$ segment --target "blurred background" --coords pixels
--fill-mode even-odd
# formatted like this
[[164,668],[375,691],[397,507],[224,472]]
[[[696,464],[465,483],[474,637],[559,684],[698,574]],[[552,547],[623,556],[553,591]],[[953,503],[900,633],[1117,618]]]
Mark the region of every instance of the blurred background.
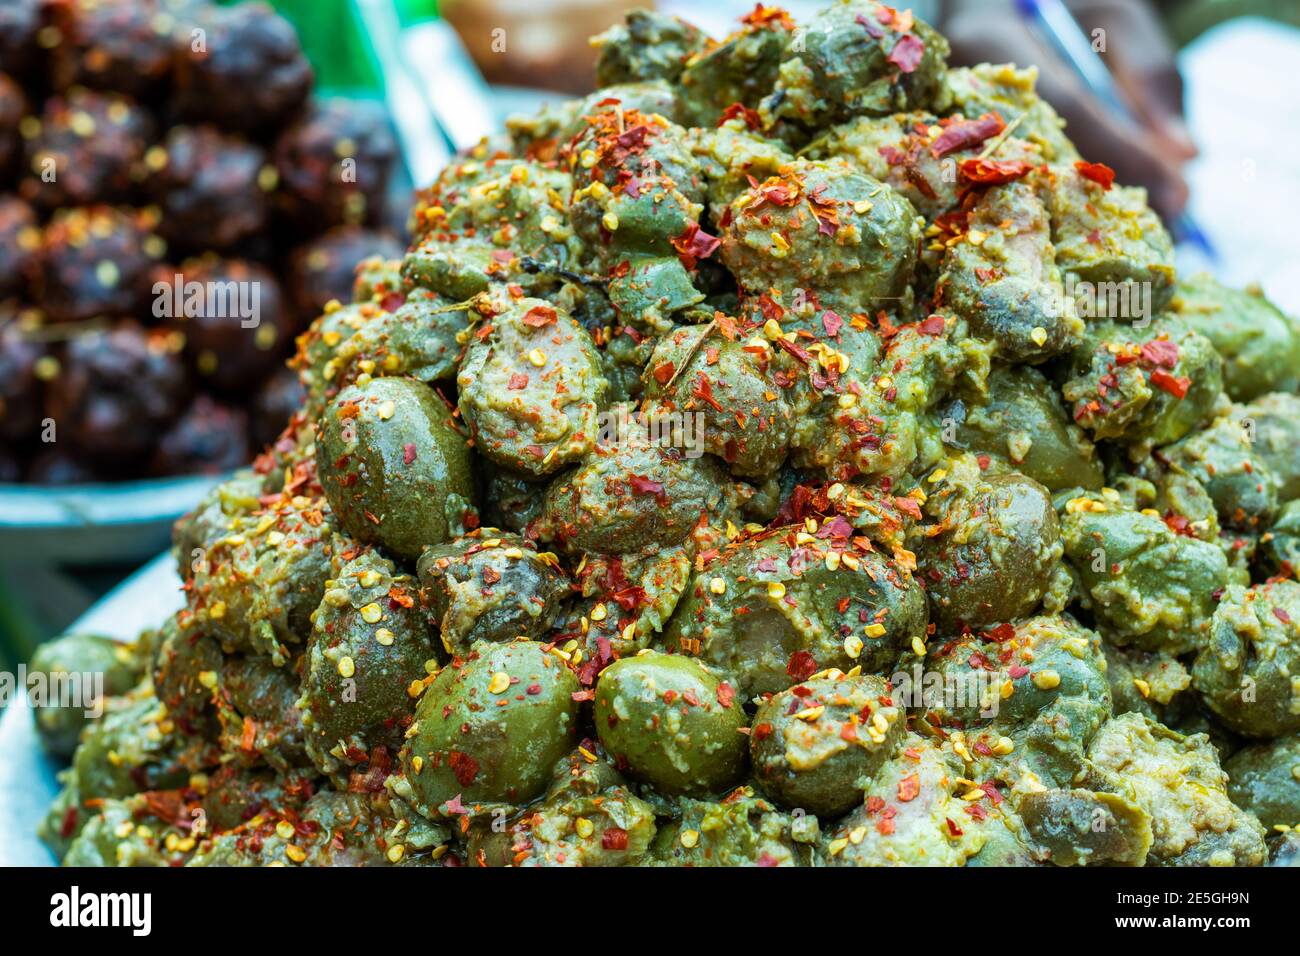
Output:
[[[636,7],[656,6],[723,37],[755,3],[610,0],[279,0],[270,5],[293,30],[265,59],[278,65],[273,93],[304,57],[311,76],[287,108],[220,98],[175,117],[147,89],[97,89],[100,94],[132,96],[154,126],[140,160],[165,147],[174,168],[185,151],[220,157],[274,194],[266,216],[214,251],[194,246],[186,234],[171,235],[156,264],[202,271],[251,262],[281,294],[284,316],[250,372],[243,363],[249,337],[223,338],[222,328],[136,328],[128,309],[96,327],[95,303],[51,334],[49,288],[0,293],[0,407],[12,411],[39,391],[35,417],[53,400],[69,415],[81,411],[88,432],[118,413],[124,381],[185,395],[184,415],[159,417],[156,437],[134,457],[144,471],[73,455],[18,461],[21,442],[0,431],[0,670],[27,659],[34,644],[59,632],[147,558],[166,547],[170,523],[212,482],[271,438],[298,400],[293,380],[280,367],[293,337],[328,298],[348,293],[353,262],[368,253],[400,251],[411,188],[429,183],[453,151],[498,128],[503,117],[592,89],[594,54],[587,40]],[[1113,166],[1122,182],[1142,185],[1180,238],[1180,269],[1208,268],[1231,285],[1257,283],[1284,309],[1300,313],[1300,270],[1294,270],[1292,221],[1300,209],[1300,92],[1291,64],[1300,62],[1300,4],[1245,0],[1055,0],[918,0],[909,7],[950,37],[956,64],[1007,60],[1040,68],[1040,91],[1068,121],[1068,132],[1087,158]],[[17,76],[15,108],[0,81],[0,115],[42,117],[44,136],[65,117],[66,82],[42,63],[86,65],[95,50],[76,39],[76,23],[113,0],[4,0],[0,5],[0,75]],[[0,185],[0,237],[15,244],[36,230],[46,273],[63,264],[57,239],[69,206],[88,207],[107,197],[47,197],[12,171]],[[202,167],[158,195],[113,196],[138,207],[197,208],[202,216],[242,207],[229,170],[218,164],[212,196],[203,195]],[[321,194],[324,182],[286,183],[293,170],[318,158],[327,178],[341,157],[371,163],[364,196]],[[254,45],[277,30],[269,16],[215,19]],[[126,8],[195,8],[199,0],[121,0]],[[42,64],[23,62],[15,40],[28,25]],[[194,124],[214,125],[223,139],[193,144]],[[825,4],[792,0],[783,5],[800,20]],[[265,106],[265,125],[246,129],[241,111]],[[326,217],[298,215],[293,190],[313,209],[329,207]],[[77,352],[82,335],[98,336],[85,357]],[[125,357],[107,364],[110,345]]]

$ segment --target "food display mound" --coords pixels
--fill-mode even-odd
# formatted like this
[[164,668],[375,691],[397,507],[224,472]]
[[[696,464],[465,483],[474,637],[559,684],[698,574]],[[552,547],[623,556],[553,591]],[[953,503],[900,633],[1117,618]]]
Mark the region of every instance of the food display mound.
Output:
[[[374,101],[312,97],[313,74],[292,24],[265,3],[216,4],[203,0],[21,0],[0,13],[0,373],[0,450],[0,485],[23,483],[44,488],[0,488],[0,524],[9,537],[42,535],[41,547],[60,553],[59,535],[72,525],[113,537],[104,496],[139,491],[138,501],[164,502],[242,464],[288,419],[276,373],[326,301],[350,298],[355,261],[365,255],[402,248],[387,208],[397,155],[386,112]],[[157,515],[140,506],[152,521],[137,528],[151,551],[146,527],[164,529],[181,508]],[[96,543],[77,553],[83,561],[113,547]],[[59,487],[110,483],[113,489]],[[25,504],[39,494],[36,518]]]
[[[599,92],[521,119],[456,159],[417,200],[407,252],[380,251],[357,268],[352,301],[324,303],[292,359],[302,406],[251,467],[216,488],[174,531],[186,607],[129,647],[73,634],[41,651],[36,671],[110,671],[105,715],[39,711],[45,745],[72,760],[41,833],[65,863],[114,865],[831,866],[1265,865],[1299,820],[1300,584],[1291,578],[1300,474],[1295,368],[1300,326],[1257,295],[1174,274],[1171,240],[1143,194],[1077,153],[1028,71],[1011,65],[947,66],[947,41],[907,11],[848,0],[802,24],[762,6],[718,44],[673,17],[641,12],[599,38]],[[102,405],[95,384],[121,373],[169,384],[169,364],[131,331],[132,362],[81,361],[80,418],[153,413]],[[293,128],[293,154],[310,155],[335,118],[322,113]],[[191,455],[214,411],[199,404],[167,454]],[[314,216],[360,201],[295,184]],[[291,73],[247,118],[265,122],[293,89]],[[285,300],[311,301],[310,273],[333,262],[321,252]],[[221,351],[223,327],[196,323],[196,347]],[[42,358],[32,349],[13,362],[18,388]],[[201,93],[217,63],[195,70],[185,88]],[[277,381],[277,402],[292,402],[294,381]]]

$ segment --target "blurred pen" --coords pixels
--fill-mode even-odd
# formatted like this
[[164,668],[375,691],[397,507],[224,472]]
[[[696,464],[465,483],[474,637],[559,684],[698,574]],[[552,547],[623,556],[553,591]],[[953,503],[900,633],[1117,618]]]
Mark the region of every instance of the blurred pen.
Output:
[[[1091,42],[1062,0],[1016,0],[1015,6],[1021,17],[1039,29],[1071,66],[1084,84],[1106,107],[1138,127],[1142,126],[1115,81],[1110,71],[1094,50]],[[1176,237],[1199,248],[1211,261],[1218,261],[1218,254],[1207,235],[1187,212],[1183,212],[1172,226]]]

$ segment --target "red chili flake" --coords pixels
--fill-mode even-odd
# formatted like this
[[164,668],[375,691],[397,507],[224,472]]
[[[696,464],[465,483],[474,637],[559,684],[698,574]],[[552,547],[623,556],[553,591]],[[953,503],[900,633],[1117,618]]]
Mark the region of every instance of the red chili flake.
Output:
[[1172,370],[1177,364],[1179,356],[1179,347],[1176,343],[1167,339],[1156,338],[1145,343],[1140,348],[1139,353],[1141,360],[1153,367],[1162,366]]
[[1030,673],[1029,669],[1021,665],[1013,665],[1007,669],[1011,679],[1018,679]]
[[540,684],[535,682],[526,687],[526,693],[531,696],[535,696],[541,693],[542,688]]
[[415,461],[417,457],[417,450],[414,443],[405,443],[403,447],[403,458],[404,464],[409,465]]
[[64,814],[60,829],[60,835],[64,838],[70,838],[75,831],[78,820],[78,809],[74,806],[69,806],[66,810]]
[[[792,206],[797,202],[800,194],[800,184],[777,180],[768,180],[761,189],[762,199],[779,206]],[[754,206],[751,210],[758,207]]]
[[612,599],[625,610],[630,611],[634,610],[638,607],[649,603],[647,593],[643,587],[630,585],[612,593]]
[[991,457],[985,454],[979,454],[976,459],[979,466],[982,471],[988,469],[991,463]]
[[241,749],[248,751],[253,751],[256,738],[256,723],[249,717],[245,717],[243,721],[241,739]]
[[778,860],[767,852],[763,852],[756,860],[756,866],[762,868],[774,868],[779,866]]
[[[692,390],[692,395],[700,399],[710,405],[715,411],[722,412],[724,411],[723,407],[718,402],[714,396],[711,384],[704,373],[700,372],[697,376],[695,385]],[[778,338],[778,342],[784,341]]]
[[822,323],[827,335],[833,337],[839,334],[843,326],[843,320],[838,314],[831,310],[827,310],[822,315]]
[[763,292],[758,298],[758,302],[763,315],[764,319],[772,319],[778,321],[783,317],[785,311],[783,307],[778,303],[766,292]]
[[787,664],[786,671],[788,675],[797,681],[803,682],[817,672],[819,668],[815,659],[811,653],[805,650],[798,650],[792,654]]
[[933,200],[938,198],[938,194],[923,173],[915,166],[914,162],[910,161],[904,167],[903,172],[905,179],[922,193],[926,198]]
[[906,777],[899,781],[897,789],[897,795],[900,802],[909,802],[916,798],[920,792],[920,787],[919,774],[914,773]]
[[920,507],[917,501],[913,498],[905,496],[897,496],[893,500],[896,509],[918,520],[922,517]]
[[758,112],[736,101],[724,110],[717,124],[719,127],[731,119],[743,119],[747,127],[752,130],[759,130],[762,126],[762,122]]
[[878,148],[877,152],[885,159],[890,166],[898,166],[907,162],[907,154],[893,145],[885,145]]
[[628,843],[628,834],[625,829],[616,827],[610,827],[603,832],[601,844],[603,849],[608,850],[623,850],[627,849]]
[[716,698],[719,704],[724,708],[730,708],[735,699],[736,691],[730,684],[724,681],[720,684],[716,693]]
[[491,255],[494,261],[503,264],[509,264],[514,258],[514,253],[507,249],[497,249],[492,251]]
[[771,735],[773,731],[773,727],[771,723],[764,722],[756,725],[752,728],[751,735],[752,739],[760,741]]
[[662,386],[666,386],[669,381],[671,381],[676,371],[674,363],[670,361],[663,361],[655,366],[652,373],[656,381]]
[[786,30],[793,30],[795,26],[788,13],[780,7],[766,7],[760,3],[756,3],[754,10],[742,18],[741,22],[745,25],[755,27],[764,27],[770,24],[774,24]]
[[1093,163],[1081,161],[1075,161],[1074,166],[1081,176],[1101,186],[1104,191],[1109,191],[1112,187],[1116,175],[1113,169],[1102,163]]
[[851,537],[853,532],[852,525],[841,515],[836,515],[823,524],[816,534],[817,538],[822,539],[829,538],[834,539]]
[[587,688],[576,692],[571,693],[571,699],[575,702],[579,703],[594,700],[595,694],[595,690],[591,688]]
[[858,14],[855,18],[856,22],[864,27],[869,35],[874,39],[880,39],[885,35],[881,28],[861,14]]
[[969,182],[980,185],[997,185],[1012,182],[1025,176],[1033,168],[1031,164],[1022,160],[998,161],[993,160],[969,159],[959,163],[959,175]]
[[685,230],[681,235],[670,238],[670,242],[677,251],[684,266],[689,269],[693,269],[699,260],[708,258],[717,250],[721,243],[720,239],[705,232],[694,222],[688,224]]
[[892,835],[895,831],[895,825],[891,815],[887,809],[885,816],[877,822],[876,826],[877,832],[884,836]]
[[529,383],[530,379],[528,373],[513,373],[510,377],[507,387],[510,390],[523,390]]
[[980,738],[973,746],[972,749],[979,755],[987,757],[992,755],[992,750],[984,739]]
[[643,123],[626,130],[615,138],[618,145],[631,152],[644,147],[646,139],[651,129]]
[[652,495],[661,501],[664,497],[664,484],[641,476],[632,475],[627,482],[635,494]]
[[1001,133],[1005,128],[1005,124],[1000,115],[995,112],[982,114],[978,119],[972,120],[958,119],[951,122],[930,145],[929,151],[935,159],[940,159],[952,153],[972,148]]
[[1175,376],[1161,369],[1157,369],[1150,374],[1151,383],[1180,400],[1186,396],[1191,384],[1191,378],[1184,376]]
[[989,798],[991,803],[996,807],[1004,800],[994,781],[989,780],[981,784],[979,788],[983,790]]
[[950,818],[945,818],[945,819],[950,835],[955,838],[963,835],[962,829]]
[[484,583],[490,585],[497,583],[501,580],[502,575],[494,568],[489,566],[483,569],[482,576]]
[[553,307],[545,305],[539,305],[531,308],[523,315],[522,320],[524,325],[535,328],[540,328],[557,321],[557,312]]
[[918,329],[919,333],[925,335],[935,337],[940,336],[944,333],[946,326],[944,318],[939,315],[935,314],[929,316],[919,324]]
[[471,756],[458,750],[451,750],[448,763],[460,785],[466,787],[472,784],[479,771],[479,762]]
[[924,42],[914,34],[904,33],[898,40],[886,60],[897,66],[902,73],[909,74],[913,72],[921,62],[925,51]]
[[807,351],[801,346],[796,343],[788,341],[783,337],[775,339],[776,344],[802,364],[808,366],[811,362],[811,357]]
[[987,639],[999,643],[1003,643],[1010,640],[1015,637],[1016,633],[1014,626],[1009,623],[1002,623],[985,631],[983,636]]
[[1176,533],[1181,535],[1192,536],[1191,524],[1189,520],[1185,515],[1169,513],[1164,516],[1164,521],[1168,527]]
[[1272,610],[1273,615],[1280,621],[1285,624],[1290,624],[1292,620],[1287,612],[1282,607],[1274,607]]
[[458,794],[450,800],[446,801],[443,807],[444,811],[450,815],[468,815],[468,809],[464,806],[461,798],[461,794]]

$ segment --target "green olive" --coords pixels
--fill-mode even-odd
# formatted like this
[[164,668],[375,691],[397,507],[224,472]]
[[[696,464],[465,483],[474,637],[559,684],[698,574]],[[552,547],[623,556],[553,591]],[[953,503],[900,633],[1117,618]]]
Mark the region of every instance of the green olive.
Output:
[[1248,588],[1230,586],[1222,596],[1214,613],[1206,646],[1201,650],[1192,669],[1193,684],[1216,717],[1231,729],[1248,737],[1271,738],[1300,731],[1300,691],[1295,676],[1300,670],[1300,582],[1292,580],[1274,580]]
[[803,526],[784,527],[735,543],[694,574],[661,641],[669,649],[698,646],[701,659],[729,676],[744,696],[778,692],[827,667],[847,670],[859,665],[866,673],[889,674],[904,649],[926,634],[927,606],[924,593],[909,573],[878,552],[861,550],[850,542],[848,524],[841,519],[823,537],[809,536]]
[[848,676],[832,671],[791,687],[761,703],[753,719],[750,737],[750,752],[756,778],[765,791],[783,805],[827,817],[840,816],[861,801],[866,782],[884,762],[893,756],[905,729],[906,709],[892,703],[887,682],[873,675]]
[[1072,487],[1099,489],[1103,482],[1103,474],[1095,447],[1063,409],[1051,383],[1035,368],[1027,366],[1009,366],[993,370],[988,377],[986,402],[979,404],[956,401],[944,414],[945,423],[952,422],[950,444],[961,449],[998,457],[1015,470],[1054,491]]
[[338,566],[328,583],[320,606],[315,613],[297,707],[302,710],[307,751],[317,766],[327,773],[365,760],[374,746],[387,746],[392,753],[400,747],[401,734],[412,718],[416,707],[410,691],[436,663],[434,647],[418,600],[416,582],[410,575],[398,573],[392,562],[369,549]]
[[569,581],[550,552],[539,553],[534,542],[488,528],[426,550],[418,562],[421,599],[441,633],[442,645],[450,655],[467,655],[474,643],[481,640],[500,642],[522,637],[539,640],[550,628],[570,592]]
[[583,457],[596,443],[599,433],[598,417],[608,388],[592,338],[566,311],[539,299],[524,298],[517,300],[493,300],[481,331],[469,344],[457,375],[458,407],[473,434],[476,449],[499,466],[536,478],[551,475]]
[[632,435],[623,441],[601,442],[574,471],[558,476],[546,490],[542,516],[534,530],[545,540],[556,540],[568,548],[618,554],[676,545],[685,539],[703,516],[726,514],[730,484],[721,463],[709,456],[692,457],[643,436]]
[[688,56],[707,47],[707,37],[695,26],[676,17],[650,10],[634,9],[626,14],[625,23],[613,26],[592,40],[598,51],[596,70],[597,87],[605,87],[617,84],[657,79],[672,81],[677,79]]
[[1219,545],[1177,532],[1158,516],[1126,507],[1115,490],[1098,493],[1061,493],[1058,504],[1064,553],[1086,596],[1100,631],[1117,644],[1155,651],[1164,650],[1177,654],[1196,649],[1205,641],[1215,609],[1215,594],[1228,584],[1228,563]]
[[425,546],[445,541],[455,532],[452,501],[469,502],[473,497],[470,456],[466,441],[451,424],[451,413],[427,386],[407,379],[375,378],[363,386],[350,386],[331,401],[318,426],[318,466],[322,487],[342,527],[359,540],[378,544],[400,559],[415,560]]
[[1235,754],[1223,764],[1229,777],[1228,792],[1235,804],[1257,816],[1262,824],[1271,830],[1280,825],[1293,826],[1300,817],[1300,734],[1293,733],[1275,740],[1247,747]]
[[80,733],[95,708],[94,697],[100,695],[100,706],[106,697],[124,694],[143,677],[144,665],[130,646],[105,636],[74,632],[38,646],[28,666],[29,690],[38,680],[46,695],[34,710],[36,727],[43,745],[50,753],[69,758],[75,751]]
[[695,660],[681,656],[648,653],[616,661],[602,672],[596,687],[594,720],[602,745],[629,774],[667,794],[706,794],[720,791],[738,780],[745,767],[744,709],[733,688],[713,675]]
[[[821,306],[845,315],[876,312],[893,307],[912,279],[920,233],[918,218],[910,203],[885,184],[855,170],[842,160],[812,162],[800,160],[782,168],[779,175],[751,187],[728,206],[729,223],[722,233],[721,260],[734,275],[742,291],[756,300],[765,293],[789,309],[814,291]],[[810,196],[817,201],[810,211]]]
[[[774,473],[783,463],[792,435],[792,411],[780,387],[774,384],[764,361],[760,362],[740,343],[715,334],[707,327],[686,327],[662,338],[648,362],[644,395],[650,401],[643,414],[662,432],[672,436],[674,428],[681,431],[679,444],[691,451],[706,451],[726,461],[735,475],[759,478]],[[699,397],[707,394],[713,401]]]
[[1189,326],[1208,338],[1224,360],[1224,388],[1234,401],[1248,402],[1268,392],[1293,392],[1300,388],[1300,325],[1270,302],[1257,290],[1241,291],[1224,286],[1206,272],[1179,281],[1171,307]]
[[525,804],[545,789],[552,767],[573,746],[578,709],[574,696],[580,690],[577,680],[560,659],[535,642],[523,641],[507,644],[481,645],[464,660],[457,659],[443,669],[418,701],[415,723],[401,756],[402,768],[426,815],[434,816],[459,795],[466,806],[476,802]]
[[1007,475],[980,483],[973,488],[949,487],[941,482],[926,504],[937,514],[936,524],[921,527],[916,546],[919,579],[925,583],[930,602],[931,617],[944,633],[954,632],[963,624],[973,627],[1017,619],[1034,612],[1051,585],[1063,551],[1056,514],[1046,490],[1030,478]]
[[[1069,351],[1079,343],[1085,325],[1067,300],[1060,271],[1054,259],[1053,239],[1047,210],[1034,187],[1026,181],[990,187],[976,202],[970,214],[970,231],[946,253],[938,285],[944,305],[968,321],[973,334],[995,344],[1000,358],[1013,362],[1037,362]],[[1016,223],[1014,237],[1003,232],[1002,223]]]
[[832,4],[811,17],[788,51],[772,93],[763,103],[762,112],[772,119],[781,118],[818,128],[861,114],[884,116],[930,103],[944,74],[949,48],[947,40],[924,22],[916,19],[908,27],[884,12],[889,8],[871,4]]

